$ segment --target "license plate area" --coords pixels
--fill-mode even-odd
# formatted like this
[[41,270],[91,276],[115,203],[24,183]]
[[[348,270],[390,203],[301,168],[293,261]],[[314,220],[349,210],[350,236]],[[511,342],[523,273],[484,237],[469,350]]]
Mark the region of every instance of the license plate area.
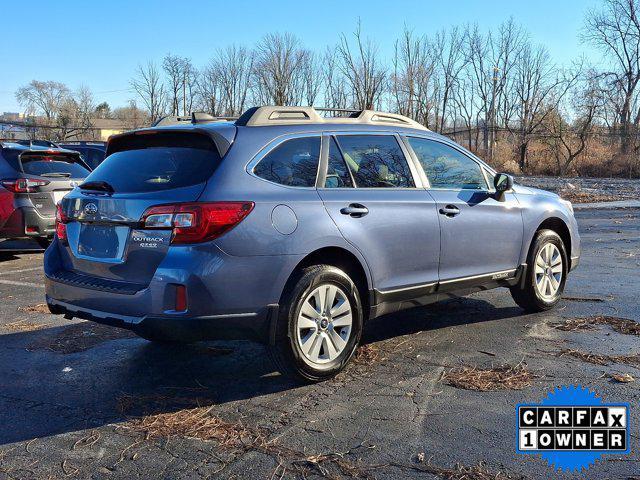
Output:
[[105,225],[81,224],[78,239],[78,244],[77,251],[79,255],[99,259],[108,259],[113,260],[122,258],[123,245],[121,239],[124,233],[124,239],[129,227],[117,227]]

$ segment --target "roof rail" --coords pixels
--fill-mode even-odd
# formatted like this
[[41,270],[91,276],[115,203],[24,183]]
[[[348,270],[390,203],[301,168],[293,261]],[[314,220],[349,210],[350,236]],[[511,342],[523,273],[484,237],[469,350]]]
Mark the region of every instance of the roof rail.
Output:
[[204,112],[193,112],[188,116],[174,116],[170,115],[162,117],[151,126],[155,127],[160,126],[175,125],[188,122],[194,124],[221,121],[235,121],[239,117],[223,116],[216,117]]
[[[424,130],[428,130],[424,126],[409,118],[398,114],[368,110],[357,110],[338,108],[315,108],[311,106],[262,106],[249,108],[235,123],[239,126],[257,126],[329,123],[362,124],[375,125],[379,124],[401,126]],[[348,117],[322,117],[317,112],[351,113]]]

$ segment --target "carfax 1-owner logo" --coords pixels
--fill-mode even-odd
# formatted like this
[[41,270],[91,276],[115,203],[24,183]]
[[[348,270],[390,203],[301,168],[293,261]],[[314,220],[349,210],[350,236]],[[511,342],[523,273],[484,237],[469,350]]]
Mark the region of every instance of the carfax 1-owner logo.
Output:
[[519,404],[516,408],[516,432],[517,452],[524,454],[540,454],[555,469],[566,471],[574,471],[589,467],[604,454],[626,454],[630,453],[629,414],[629,405],[625,403],[605,403],[597,395],[586,388],[577,386],[558,387],[539,404]]

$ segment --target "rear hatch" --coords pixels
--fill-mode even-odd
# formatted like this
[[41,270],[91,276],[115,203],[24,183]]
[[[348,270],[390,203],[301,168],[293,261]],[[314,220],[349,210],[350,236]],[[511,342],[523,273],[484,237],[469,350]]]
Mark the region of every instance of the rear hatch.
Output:
[[67,238],[65,248],[66,263],[74,273],[146,285],[165,256],[171,242],[172,230],[146,229],[141,219],[146,211],[154,206],[196,201],[222,159],[209,134],[186,131],[145,130],[114,138],[110,141],[106,158],[76,190],[63,200],[61,210],[65,222]]
[[14,165],[17,171],[16,178],[6,178],[2,180],[3,186],[11,191],[19,198],[28,199],[40,216],[51,218],[55,216],[56,204],[68,193],[72,190],[74,183],[81,182],[90,173],[88,168],[77,152],[69,152],[53,150],[29,150],[25,151],[16,151]]

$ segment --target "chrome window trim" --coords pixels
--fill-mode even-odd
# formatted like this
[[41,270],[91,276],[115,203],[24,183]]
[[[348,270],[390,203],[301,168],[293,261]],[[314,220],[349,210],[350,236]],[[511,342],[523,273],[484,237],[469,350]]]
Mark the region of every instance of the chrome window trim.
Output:
[[[257,179],[276,186],[284,188],[308,190],[316,190],[319,179],[322,162],[323,142],[322,140],[323,132],[318,132],[300,133],[292,134],[284,134],[272,140],[259,150],[253,158],[246,164],[245,169],[246,173]],[[318,153],[318,165],[316,171],[316,178],[313,186],[294,186],[277,183],[261,177],[255,174],[254,170],[258,163],[276,148],[287,141],[299,138],[311,138],[316,136],[320,141],[320,149]]]

